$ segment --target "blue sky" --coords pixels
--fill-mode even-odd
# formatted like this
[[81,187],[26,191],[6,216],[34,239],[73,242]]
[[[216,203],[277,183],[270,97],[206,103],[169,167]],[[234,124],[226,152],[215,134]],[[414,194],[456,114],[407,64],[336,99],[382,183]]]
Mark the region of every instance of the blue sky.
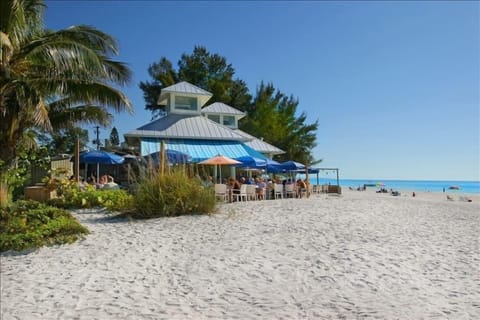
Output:
[[[191,53],[195,45],[205,46],[210,52],[223,55],[236,71],[236,77],[246,81],[252,94],[261,81],[273,83],[276,88],[299,99],[298,111],[307,113],[309,124],[318,119],[317,146],[314,150],[315,157],[323,160],[321,167],[338,167],[342,178],[453,180],[480,180],[480,79],[480,30],[479,25],[480,3],[475,1],[394,1],[390,2],[372,1],[264,1],[191,1],[170,2],[160,1],[47,1],[46,27],[56,30],[79,24],[92,25],[116,38],[121,46],[119,60],[128,63],[134,73],[132,84],[123,89],[135,106],[135,115],[115,115],[115,124],[121,135],[150,121],[151,113],[144,110],[144,101],[138,83],[149,79],[147,72],[148,66],[166,56],[175,66],[182,53]],[[111,127],[102,131],[102,137],[108,137]],[[92,139],[94,128],[88,128]]]

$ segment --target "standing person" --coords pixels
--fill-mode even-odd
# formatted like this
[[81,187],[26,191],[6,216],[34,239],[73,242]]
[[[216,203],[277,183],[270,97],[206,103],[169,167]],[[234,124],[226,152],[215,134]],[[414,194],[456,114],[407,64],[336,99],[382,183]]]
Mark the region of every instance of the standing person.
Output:
[[303,192],[306,192],[306,185],[304,181],[300,179],[298,179],[296,183],[297,198],[301,198]]

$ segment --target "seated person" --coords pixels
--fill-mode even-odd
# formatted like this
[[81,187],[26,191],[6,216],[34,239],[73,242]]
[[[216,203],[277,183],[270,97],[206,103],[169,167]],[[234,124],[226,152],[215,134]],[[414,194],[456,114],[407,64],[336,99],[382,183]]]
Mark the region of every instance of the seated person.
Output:
[[229,185],[232,190],[234,190],[239,191],[233,193],[239,193],[240,188],[241,186],[241,182],[232,177],[230,177],[229,180]]
[[107,179],[107,175],[102,175],[96,184],[96,188],[98,189],[102,189],[107,182],[108,182]]
[[214,186],[213,177],[211,176],[207,176],[206,178],[202,180],[202,184],[206,187],[212,187]]
[[108,189],[112,190],[116,189],[120,189],[119,185],[118,184],[114,182],[114,178],[111,176],[107,176],[107,183],[103,185],[103,188],[101,189]]
[[256,191],[258,199],[262,199],[264,198],[265,190],[267,186],[263,178],[261,177],[256,179],[256,187],[257,185]]
[[229,191],[229,201],[232,201],[232,194],[240,194],[240,191],[241,183],[233,177],[231,177],[228,179],[228,183],[227,187]]

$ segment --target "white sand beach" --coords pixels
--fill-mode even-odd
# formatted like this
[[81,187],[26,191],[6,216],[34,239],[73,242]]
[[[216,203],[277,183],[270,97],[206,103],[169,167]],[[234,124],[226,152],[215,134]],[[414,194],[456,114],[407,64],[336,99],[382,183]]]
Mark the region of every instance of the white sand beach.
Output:
[[447,201],[444,194],[420,193],[415,197],[347,191],[341,196],[316,195],[308,199],[290,199],[224,204],[214,216],[188,216],[140,221],[106,218],[106,214],[93,211],[76,211],[75,216],[93,232],[86,239],[75,244],[44,248],[25,254],[4,253],[1,257],[1,319],[327,319],[480,319],[480,197],[474,195],[473,202]]

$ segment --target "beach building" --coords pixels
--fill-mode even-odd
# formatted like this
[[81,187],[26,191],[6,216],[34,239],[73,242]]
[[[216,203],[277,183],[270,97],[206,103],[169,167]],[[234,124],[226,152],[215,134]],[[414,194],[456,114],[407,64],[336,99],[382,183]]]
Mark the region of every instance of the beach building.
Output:
[[213,94],[187,82],[181,82],[162,89],[157,104],[166,106],[166,115],[129,132],[124,135],[126,142],[137,149],[143,157],[160,152],[160,143],[164,141],[165,149],[188,155],[191,162],[196,163],[220,154],[232,158],[248,156],[264,159],[271,158],[275,155],[284,153],[284,151],[264,141],[238,129],[238,121],[243,118],[246,114],[230,106],[218,102],[205,106]]

